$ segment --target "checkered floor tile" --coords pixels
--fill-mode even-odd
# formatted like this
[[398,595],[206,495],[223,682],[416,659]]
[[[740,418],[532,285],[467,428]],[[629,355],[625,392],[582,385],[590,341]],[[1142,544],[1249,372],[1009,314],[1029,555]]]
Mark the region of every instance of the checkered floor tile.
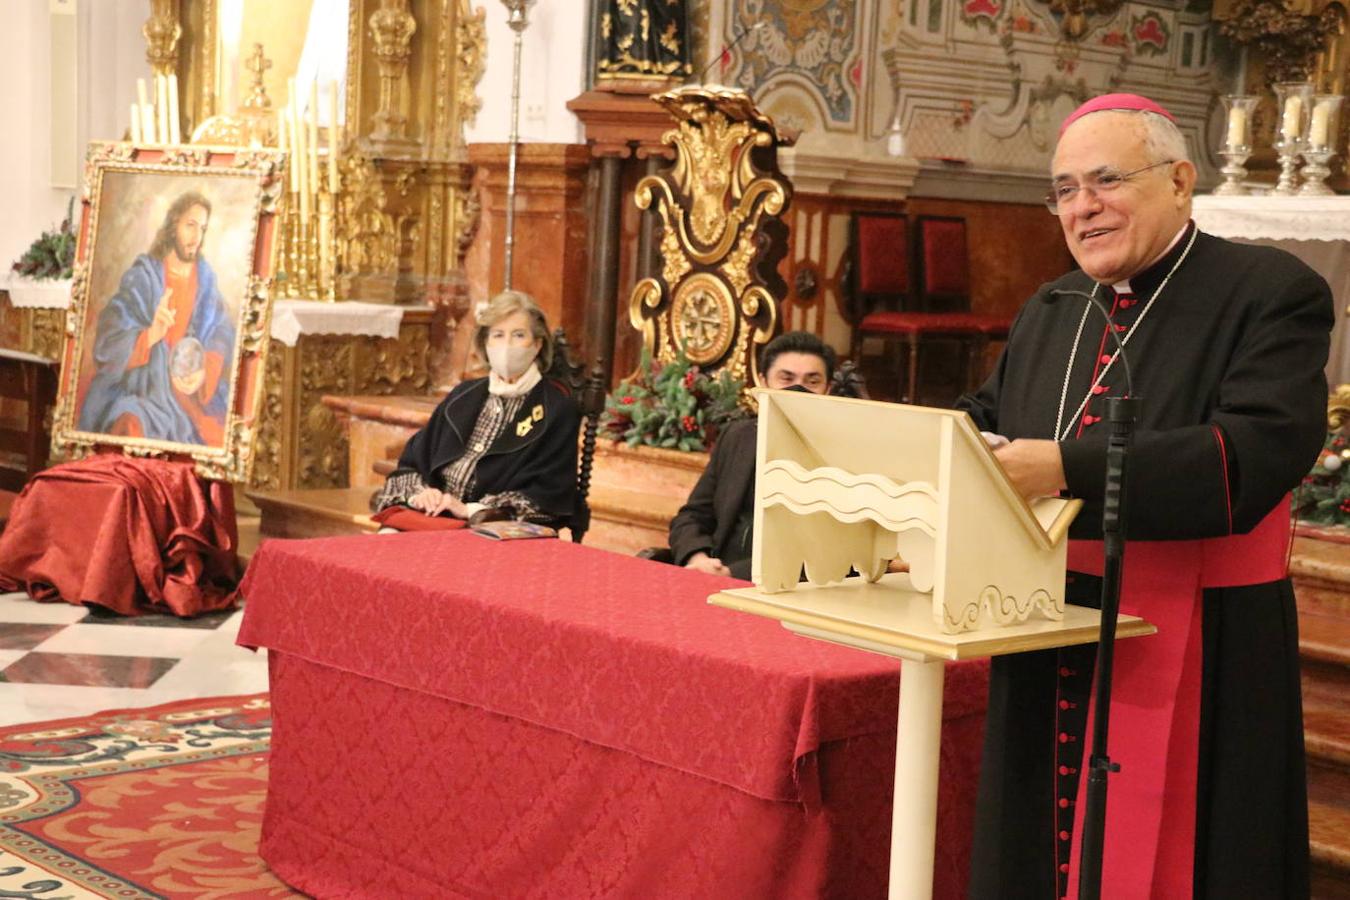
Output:
[[0,726],[83,715],[109,708],[145,706],[194,697],[252,693],[267,690],[265,653],[255,654],[234,644],[243,610],[227,610],[187,620],[168,615],[123,617],[62,603],[38,603],[21,594],[0,595]]

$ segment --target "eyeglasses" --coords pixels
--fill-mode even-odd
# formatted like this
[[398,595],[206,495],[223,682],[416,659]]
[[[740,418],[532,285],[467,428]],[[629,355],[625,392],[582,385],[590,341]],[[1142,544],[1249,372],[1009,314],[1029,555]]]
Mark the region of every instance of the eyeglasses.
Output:
[[1113,191],[1135,176],[1161,166],[1169,165],[1176,161],[1170,159],[1151,164],[1124,174],[1110,168],[1103,168],[1087,175],[1083,183],[1066,182],[1054,185],[1045,197],[1045,204],[1050,213],[1056,215],[1061,214],[1062,208],[1072,206],[1081,191],[1086,190],[1095,197]]

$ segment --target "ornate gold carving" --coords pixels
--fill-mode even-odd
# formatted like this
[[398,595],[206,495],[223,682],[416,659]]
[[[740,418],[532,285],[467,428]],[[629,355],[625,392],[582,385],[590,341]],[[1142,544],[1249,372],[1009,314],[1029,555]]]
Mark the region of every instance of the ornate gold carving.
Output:
[[343,486],[346,478],[348,445],[342,431],[331,410],[321,403],[323,394],[354,394],[355,344],[347,336],[306,335],[300,340],[299,381],[298,385],[300,422],[296,468],[296,488],[321,488]]
[[66,329],[67,311],[60,309],[32,309],[31,314],[28,352],[51,359],[60,359]]
[[1333,391],[1329,399],[1328,408],[1328,431],[1338,431],[1350,424],[1350,384],[1342,384]]
[[1061,17],[1060,22],[1061,35],[1068,41],[1078,41],[1089,31],[1090,25],[1089,19],[1093,16],[1109,17],[1115,14],[1123,4],[1123,0],[1051,0],[1049,8],[1052,13]]
[[176,0],[151,0],[151,15],[141,29],[147,44],[146,59],[156,75],[166,75],[175,74],[177,70],[178,43],[182,33]]
[[460,268],[464,257],[473,241],[480,223],[481,201],[477,193],[468,189],[457,191],[454,196],[456,228],[455,234],[456,268]]
[[411,41],[417,26],[416,20],[408,8],[407,0],[382,0],[381,8],[372,13],[369,22],[374,45],[373,50],[379,70],[379,92],[378,107],[372,119],[374,126],[372,137],[378,141],[399,141],[407,138],[407,100],[408,65],[412,54]]
[[[663,259],[662,275],[666,283],[672,285],[677,283],[692,267],[687,257],[683,251],[683,246],[675,230],[667,226],[663,232],[660,248]],[[648,209],[648,204],[639,202],[640,208]]]
[[1286,4],[1277,0],[1242,0],[1222,16],[1220,32],[1238,44],[1251,47],[1264,63],[1267,84],[1307,79],[1317,64],[1317,57],[1326,50],[1329,38],[1338,35],[1343,25],[1343,10],[1336,4],[1317,3],[1318,11],[1313,13],[1313,4]]
[[273,339],[265,368],[263,400],[259,413],[259,425],[255,433],[253,475],[250,483],[253,487],[268,490],[279,490],[289,486],[285,481],[284,440],[287,429],[285,410],[285,397],[294,395],[294,385],[285,377],[289,368],[286,363],[295,350]]
[[340,200],[341,214],[339,224],[341,255],[345,262],[342,295],[351,296],[350,279],[353,274],[391,273],[395,270],[397,258],[397,241],[392,217],[385,211],[387,199],[382,180],[372,160],[353,153],[344,159],[343,181],[346,188]]
[[721,279],[709,273],[699,273],[682,282],[672,301],[671,319],[678,337],[678,342],[690,360],[700,365],[705,365],[719,360],[730,347],[736,324],[736,311],[729,288]]
[[654,97],[679,123],[664,139],[675,149],[675,163],[668,169],[640,180],[634,200],[644,210],[656,203],[663,222],[661,249],[663,263],[659,277],[642,280],[630,297],[629,319],[643,334],[644,347],[656,358],[667,362],[682,351],[706,369],[727,368],[733,376],[756,382],[755,349],[771,338],[777,323],[777,304],[787,296],[787,288],[776,268],[786,252],[786,227],[780,218],[790,202],[791,187],[777,169],[776,148],[783,145],[770,118],[761,114],[744,92],[687,88]]
[[455,97],[458,105],[460,126],[458,140],[463,143],[463,127],[473,123],[482,105],[476,91],[485,70],[487,42],[484,8],[471,9],[469,0],[457,0],[459,7],[457,26],[457,64]]

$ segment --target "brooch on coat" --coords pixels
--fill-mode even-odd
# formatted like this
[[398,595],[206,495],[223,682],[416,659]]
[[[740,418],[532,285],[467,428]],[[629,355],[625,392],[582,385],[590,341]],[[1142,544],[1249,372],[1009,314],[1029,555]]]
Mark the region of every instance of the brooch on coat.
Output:
[[544,410],[542,404],[538,404],[531,410],[532,411],[516,423],[516,432],[519,437],[524,437],[532,430],[534,422],[541,421],[544,414]]

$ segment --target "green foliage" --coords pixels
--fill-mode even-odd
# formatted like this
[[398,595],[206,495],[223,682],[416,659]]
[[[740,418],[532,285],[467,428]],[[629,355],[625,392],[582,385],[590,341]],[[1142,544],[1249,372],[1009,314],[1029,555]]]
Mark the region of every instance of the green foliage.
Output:
[[624,380],[607,399],[601,426],[607,434],[632,446],[647,445],[690,452],[704,450],[711,446],[719,429],[728,422],[745,414],[739,403],[744,382],[723,371],[715,378],[709,377],[682,355],[676,360],[667,364],[656,363],[644,352],[638,372],[633,378]]
[[76,238],[73,220],[73,197],[68,207],[65,219],[57,230],[43,232],[12,266],[13,271],[31,279],[62,279],[71,277],[76,247]]
[[1339,431],[1329,433],[1318,460],[1295,494],[1295,514],[1297,518],[1309,523],[1323,525],[1350,525],[1350,460],[1346,437]]

